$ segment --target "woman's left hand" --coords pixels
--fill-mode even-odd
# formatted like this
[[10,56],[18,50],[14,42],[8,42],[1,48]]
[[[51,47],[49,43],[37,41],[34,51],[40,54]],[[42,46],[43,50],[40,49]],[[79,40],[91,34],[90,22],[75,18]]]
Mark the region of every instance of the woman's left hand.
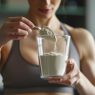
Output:
[[74,59],[70,59],[67,61],[66,74],[62,75],[64,76],[58,77],[60,76],[56,77],[58,76],[54,77],[49,77],[48,80],[49,83],[62,84],[69,86],[73,86],[78,83],[78,82],[80,78],[80,73],[79,75],[80,71]]

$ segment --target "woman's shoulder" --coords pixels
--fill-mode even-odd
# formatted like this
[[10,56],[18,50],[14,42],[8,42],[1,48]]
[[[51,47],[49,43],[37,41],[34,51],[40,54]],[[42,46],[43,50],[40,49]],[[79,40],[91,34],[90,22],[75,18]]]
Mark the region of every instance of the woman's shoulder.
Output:
[[81,58],[86,55],[87,55],[88,52],[92,52],[88,50],[90,49],[88,48],[92,48],[92,51],[95,45],[95,43],[93,35],[92,36],[91,32],[84,28],[78,27],[73,27],[66,24],[65,26],[68,30],[71,35],[72,38],[75,44],[76,45],[79,52]]
[[91,33],[91,32],[84,28],[80,27],[73,27],[69,25],[65,24],[65,26],[73,38],[74,37],[76,39],[80,40],[78,41],[84,40],[81,42],[85,41],[89,41],[93,39],[93,37]]

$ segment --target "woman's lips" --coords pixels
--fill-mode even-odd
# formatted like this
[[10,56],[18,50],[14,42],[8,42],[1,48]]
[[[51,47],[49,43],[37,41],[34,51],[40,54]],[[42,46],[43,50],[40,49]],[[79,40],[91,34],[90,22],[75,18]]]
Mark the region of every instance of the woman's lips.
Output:
[[39,11],[44,14],[50,13],[52,10],[53,9],[47,8],[42,8],[44,9],[39,8]]

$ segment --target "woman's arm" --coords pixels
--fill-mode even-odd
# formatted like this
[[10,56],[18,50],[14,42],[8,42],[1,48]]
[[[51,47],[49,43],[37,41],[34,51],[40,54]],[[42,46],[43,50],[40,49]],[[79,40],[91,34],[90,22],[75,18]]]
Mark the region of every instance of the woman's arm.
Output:
[[91,83],[90,80],[89,81],[85,75],[82,74],[84,73],[80,73],[80,79],[78,83],[77,83],[75,87],[76,87],[76,88],[80,94],[81,95],[95,95],[95,88],[94,84]]
[[80,94],[81,95],[95,95],[95,43],[93,38],[91,34],[86,30],[82,30],[80,35],[82,42],[80,42],[81,44],[80,43],[81,52],[82,58],[81,56],[80,66],[81,70],[80,75],[80,80],[78,84],[77,83],[76,87],[78,90]]
[[75,42],[77,48],[80,56],[80,70],[77,65],[77,64],[74,59],[70,58],[67,63],[66,74],[64,76],[60,77],[53,77],[49,78],[49,82],[52,83],[62,84],[62,85],[64,84],[69,86],[73,86],[77,89],[80,94],[81,95],[95,95],[95,43],[93,38],[91,34],[86,30],[79,28],[78,29],[68,28],[73,31],[70,31],[71,34],[74,42]]
[[3,64],[4,62],[5,64],[5,61],[8,55],[11,45],[12,40],[18,40],[26,38],[28,35],[29,34],[32,32],[32,27],[33,29],[34,25],[31,21],[24,17],[9,17],[5,22],[0,28],[0,68],[2,68]]

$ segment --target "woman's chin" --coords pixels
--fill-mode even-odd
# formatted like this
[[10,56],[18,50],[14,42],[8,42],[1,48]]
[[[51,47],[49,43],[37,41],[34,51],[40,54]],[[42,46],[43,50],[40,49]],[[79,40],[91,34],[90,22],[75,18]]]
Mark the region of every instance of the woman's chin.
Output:
[[52,12],[39,12],[38,15],[39,17],[44,19],[48,19],[52,17]]

